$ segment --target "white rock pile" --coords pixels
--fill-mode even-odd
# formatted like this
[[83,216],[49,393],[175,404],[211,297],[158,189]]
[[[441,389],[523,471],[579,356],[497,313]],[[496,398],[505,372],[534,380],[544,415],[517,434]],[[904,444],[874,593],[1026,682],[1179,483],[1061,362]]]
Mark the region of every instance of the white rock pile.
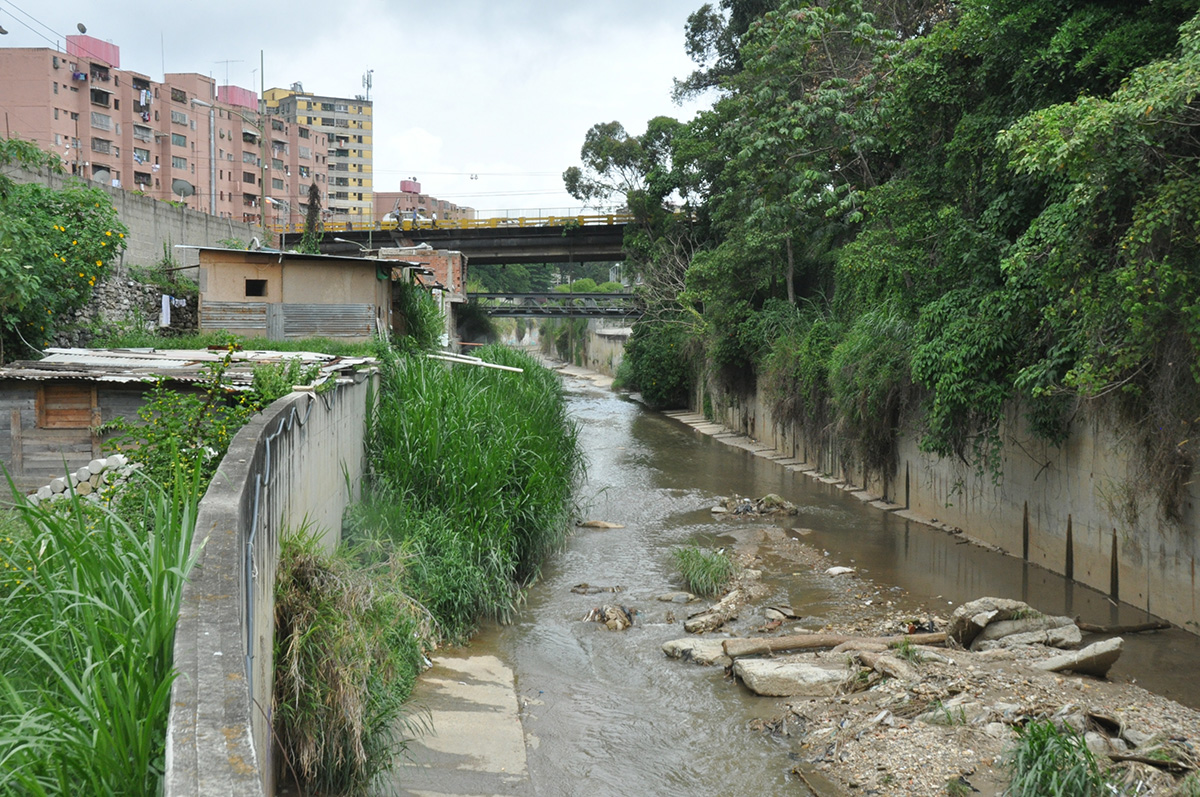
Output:
[[73,491],[83,499],[98,502],[107,485],[119,486],[127,481],[131,473],[141,468],[140,464],[130,462],[127,457],[121,454],[114,454],[106,458],[95,459],[77,470],[62,477],[56,478],[27,497],[30,503],[36,505],[44,501],[57,501],[67,499]]

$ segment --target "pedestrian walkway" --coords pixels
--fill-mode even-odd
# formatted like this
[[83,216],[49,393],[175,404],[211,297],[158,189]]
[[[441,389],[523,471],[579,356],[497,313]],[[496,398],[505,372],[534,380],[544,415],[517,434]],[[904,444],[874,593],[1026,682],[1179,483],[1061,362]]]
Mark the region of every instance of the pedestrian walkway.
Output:
[[493,655],[447,655],[433,658],[433,667],[420,676],[410,703],[427,713],[425,717],[431,727],[427,734],[409,744],[407,756],[395,769],[394,778],[399,794],[414,797],[517,795],[532,795],[526,763],[525,742],[519,715],[512,671]]

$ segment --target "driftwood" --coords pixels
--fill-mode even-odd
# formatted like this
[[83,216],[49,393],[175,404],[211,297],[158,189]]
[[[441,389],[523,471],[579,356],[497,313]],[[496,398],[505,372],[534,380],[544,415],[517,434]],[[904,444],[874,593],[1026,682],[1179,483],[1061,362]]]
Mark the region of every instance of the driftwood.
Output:
[[1087,623],[1076,618],[1075,623],[1080,630],[1087,633],[1114,634],[1136,633],[1157,630],[1169,629],[1172,625],[1166,622],[1158,621],[1129,625],[1115,625],[1109,626]]
[[1115,762],[1135,762],[1145,764],[1177,774],[1182,774],[1193,770],[1193,768],[1177,760],[1165,760],[1143,755],[1123,753],[1110,753],[1108,757]]
[[857,658],[864,664],[879,674],[905,682],[912,682],[920,680],[919,675],[914,668],[905,662],[890,655],[867,651],[859,651]]
[[735,587],[720,601],[707,609],[689,616],[685,623],[685,631],[697,634],[715,630],[737,616],[739,609],[746,601],[748,597],[741,587]]
[[796,635],[758,639],[726,639],[723,644],[726,655],[732,658],[744,656],[795,650],[830,648],[846,643],[858,642],[889,645],[896,644],[906,640],[913,645],[936,645],[945,643],[947,636],[946,632],[937,632],[887,637],[861,637],[839,634],[816,634]]

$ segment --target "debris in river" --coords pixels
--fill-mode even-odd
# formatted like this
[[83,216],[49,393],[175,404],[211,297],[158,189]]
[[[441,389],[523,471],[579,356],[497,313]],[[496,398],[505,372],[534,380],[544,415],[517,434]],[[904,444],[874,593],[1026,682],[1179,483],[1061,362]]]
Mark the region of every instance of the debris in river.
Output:
[[848,574],[856,572],[855,568],[842,566],[835,566],[826,569],[824,573],[834,576]]
[[794,515],[799,514],[796,506],[775,494],[769,494],[756,500],[736,495],[720,499],[719,503],[710,510],[713,514],[731,514],[741,516],[761,516]]
[[599,622],[604,624],[609,630],[622,631],[630,628],[633,624],[633,619],[638,611],[634,608],[617,605],[604,605],[606,606],[592,608],[582,619],[586,622]]
[[624,586],[595,586],[585,582],[572,587],[570,591],[576,594],[588,595],[606,593],[616,593],[624,591]]
[[601,520],[589,520],[580,522],[576,525],[581,528],[604,529],[624,529],[625,525]]

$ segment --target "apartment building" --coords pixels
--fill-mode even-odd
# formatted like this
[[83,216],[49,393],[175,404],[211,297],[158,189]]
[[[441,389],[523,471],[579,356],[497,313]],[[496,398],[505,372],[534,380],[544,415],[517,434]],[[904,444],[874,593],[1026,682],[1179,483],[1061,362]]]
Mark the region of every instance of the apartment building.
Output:
[[475,209],[463,206],[422,193],[421,184],[413,179],[400,180],[400,192],[378,192],[374,194],[374,220],[378,223],[383,221],[386,215],[391,220],[427,218],[443,220],[476,219]]
[[0,103],[9,114],[9,133],[59,155],[68,171],[86,180],[138,192],[226,218],[265,224],[303,223],[309,185],[315,181],[323,196],[328,192],[327,138],[320,131],[260,114],[257,94],[235,86],[217,86],[213,78],[193,73],[166,74],[160,83],[141,73],[120,69],[119,46],[84,35],[67,36],[66,53],[50,48],[0,48]]
[[344,98],[306,93],[300,83],[294,83],[289,89],[273,88],[264,91],[264,106],[267,114],[292,124],[305,125],[326,137],[329,181],[326,205],[326,220],[333,222],[371,223],[374,219],[373,204],[373,148],[372,102],[362,97]]

